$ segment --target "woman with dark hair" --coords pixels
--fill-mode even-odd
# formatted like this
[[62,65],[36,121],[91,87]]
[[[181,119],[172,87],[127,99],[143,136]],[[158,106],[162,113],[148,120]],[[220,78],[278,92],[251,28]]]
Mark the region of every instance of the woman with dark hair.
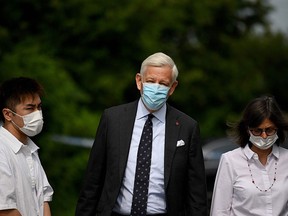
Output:
[[231,135],[240,146],[239,148],[223,154],[220,161],[215,181],[210,215],[215,216],[231,215],[244,216],[251,215],[256,216],[271,215],[272,216],[288,215],[288,150],[279,146],[286,140],[288,128],[288,123],[274,98],[269,96],[263,96],[253,100],[247,105],[239,122],[231,126]]

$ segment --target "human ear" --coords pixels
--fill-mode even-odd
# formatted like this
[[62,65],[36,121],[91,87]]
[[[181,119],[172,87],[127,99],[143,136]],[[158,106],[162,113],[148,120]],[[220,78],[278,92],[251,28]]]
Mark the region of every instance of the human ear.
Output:
[[142,78],[140,73],[137,73],[135,77],[136,85],[138,90],[141,91],[142,89]]
[[5,120],[10,121],[11,121],[11,115],[10,117],[11,113],[11,112],[8,108],[4,108],[3,110],[2,108],[2,113],[4,117]]
[[178,84],[178,81],[174,81],[174,82],[171,87],[168,93],[169,96],[171,96],[176,88]]

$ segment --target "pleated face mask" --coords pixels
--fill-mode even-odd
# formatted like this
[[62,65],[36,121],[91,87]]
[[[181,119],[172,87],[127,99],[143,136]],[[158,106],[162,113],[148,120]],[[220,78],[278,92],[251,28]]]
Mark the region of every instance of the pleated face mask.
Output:
[[40,109],[29,114],[22,116],[12,111],[11,112],[20,117],[23,119],[24,125],[23,127],[19,127],[16,123],[12,121],[13,124],[17,127],[25,134],[30,137],[34,136],[38,134],[42,131],[43,125],[44,124],[42,112]]
[[157,110],[161,108],[165,103],[167,101],[167,97],[170,87],[165,86],[157,83],[143,83],[143,88],[142,99],[143,103],[147,106],[148,109],[153,110]]
[[260,136],[256,136],[254,135],[250,132],[249,131],[250,135],[249,141],[253,144],[260,149],[267,149],[271,147],[276,141],[278,138],[278,136],[276,132],[274,135],[269,136],[268,135],[266,139],[264,139],[264,138]]

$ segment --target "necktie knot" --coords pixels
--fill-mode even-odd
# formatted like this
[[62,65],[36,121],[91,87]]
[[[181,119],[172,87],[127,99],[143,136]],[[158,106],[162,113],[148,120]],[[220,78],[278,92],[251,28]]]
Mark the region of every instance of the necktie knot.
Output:
[[152,127],[152,119],[154,116],[154,115],[150,113],[149,115],[148,113],[148,117],[145,123],[145,124],[144,128],[146,125]]
[[155,116],[151,113],[149,114],[148,115],[148,119],[150,119],[150,120]]

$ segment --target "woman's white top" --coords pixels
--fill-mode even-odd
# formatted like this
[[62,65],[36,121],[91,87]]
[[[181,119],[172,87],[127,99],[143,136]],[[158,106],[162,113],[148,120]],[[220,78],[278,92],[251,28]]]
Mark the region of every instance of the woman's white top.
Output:
[[250,215],[257,216],[284,216],[288,215],[288,209],[287,205],[288,199],[288,150],[274,144],[272,151],[269,155],[265,166],[260,162],[257,154],[251,150],[248,144],[243,148],[240,147],[232,151],[223,154],[221,157],[215,181],[210,214],[212,216],[246,216]]

